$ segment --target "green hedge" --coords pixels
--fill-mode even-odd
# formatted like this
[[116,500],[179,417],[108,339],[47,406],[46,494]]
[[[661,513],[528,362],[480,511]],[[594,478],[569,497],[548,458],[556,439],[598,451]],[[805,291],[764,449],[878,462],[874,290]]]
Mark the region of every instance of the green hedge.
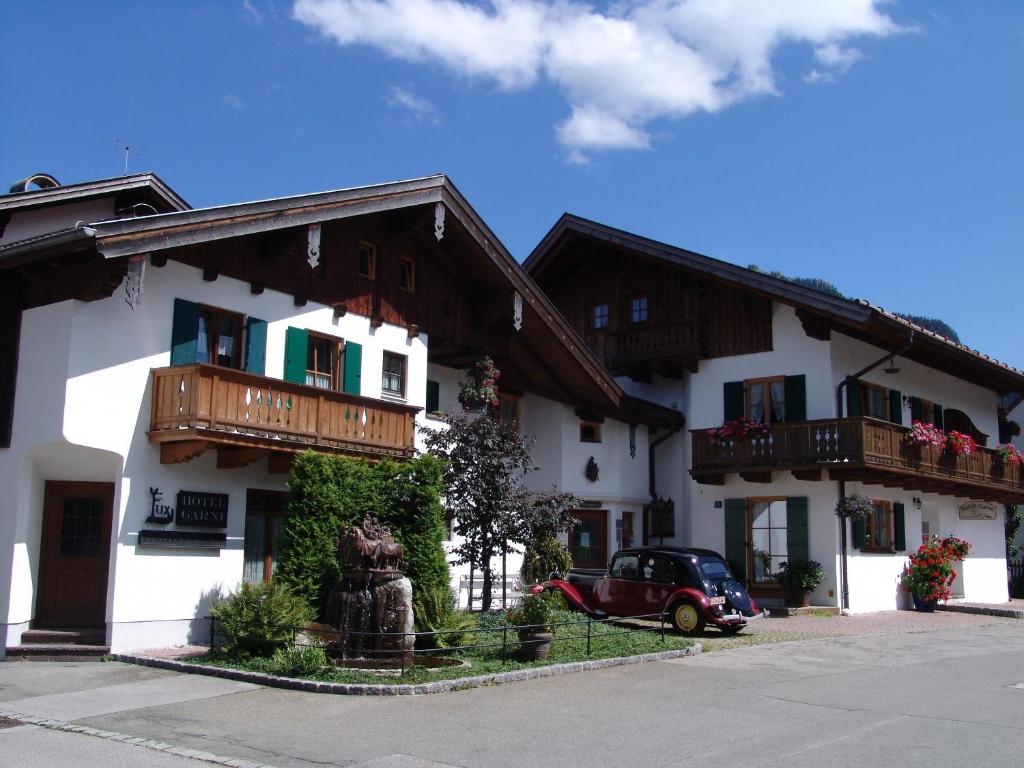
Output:
[[440,500],[443,490],[442,463],[433,456],[424,456],[406,462],[382,461],[374,465],[364,460],[308,452],[297,457],[289,482],[288,515],[282,528],[275,577],[303,598],[322,616],[331,589],[340,577],[341,567],[336,550],[336,540],[342,527],[360,524],[366,513],[375,514],[405,548],[407,575],[413,583],[414,594],[449,585],[449,572],[443,549],[445,513]]

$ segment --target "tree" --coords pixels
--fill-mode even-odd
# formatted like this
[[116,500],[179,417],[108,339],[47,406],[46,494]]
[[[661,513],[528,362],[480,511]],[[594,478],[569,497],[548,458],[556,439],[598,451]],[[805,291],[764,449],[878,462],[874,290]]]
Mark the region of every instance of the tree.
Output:
[[[510,545],[527,543],[532,531],[565,529],[569,525],[567,508],[575,499],[569,494],[535,494],[526,490],[523,479],[534,467],[530,458],[528,440],[521,436],[514,421],[501,421],[490,412],[476,418],[463,414],[449,416],[447,429],[423,429],[428,450],[445,461],[446,504],[454,520],[454,531],[462,541],[453,551],[460,564],[480,565],[483,573],[481,608],[486,611],[491,607],[493,577],[489,565],[495,555],[507,553]],[[551,517],[551,522],[540,523],[544,517]]]

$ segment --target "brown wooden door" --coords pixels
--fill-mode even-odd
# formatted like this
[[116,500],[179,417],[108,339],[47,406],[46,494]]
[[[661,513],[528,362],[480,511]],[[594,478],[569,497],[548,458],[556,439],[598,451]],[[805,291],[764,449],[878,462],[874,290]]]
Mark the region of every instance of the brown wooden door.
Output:
[[42,627],[79,627],[104,626],[105,619],[111,524],[114,487],[111,483],[47,482],[45,493],[38,592],[35,625]]
[[578,522],[569,535],[569,550],[575,567],[584,568],[606,568],[608,559],[607,544],[607,510],[574,510],[570,513]]

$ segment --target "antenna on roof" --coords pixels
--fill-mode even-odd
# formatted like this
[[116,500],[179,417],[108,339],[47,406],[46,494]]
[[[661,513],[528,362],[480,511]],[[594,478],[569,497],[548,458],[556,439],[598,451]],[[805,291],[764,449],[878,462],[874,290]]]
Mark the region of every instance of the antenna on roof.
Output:
[[115,141],[122,150],[124,154],[123,173],[122,175],[127,176],[128,172],[129,154],[139,154],[139,150],[131,147],[128,142],[117,138]]

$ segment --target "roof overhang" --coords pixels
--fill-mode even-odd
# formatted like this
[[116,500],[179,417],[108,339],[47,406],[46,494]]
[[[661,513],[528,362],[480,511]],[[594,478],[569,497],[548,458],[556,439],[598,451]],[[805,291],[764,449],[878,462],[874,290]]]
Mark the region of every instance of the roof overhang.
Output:
[[155,174],[145,173],[40,189],[0,195],[0,213],[13,213],[23,210],[48,207],[110,196],[138,198],[142,202],[148,202],[162,212],[189,210],[189,204]]

